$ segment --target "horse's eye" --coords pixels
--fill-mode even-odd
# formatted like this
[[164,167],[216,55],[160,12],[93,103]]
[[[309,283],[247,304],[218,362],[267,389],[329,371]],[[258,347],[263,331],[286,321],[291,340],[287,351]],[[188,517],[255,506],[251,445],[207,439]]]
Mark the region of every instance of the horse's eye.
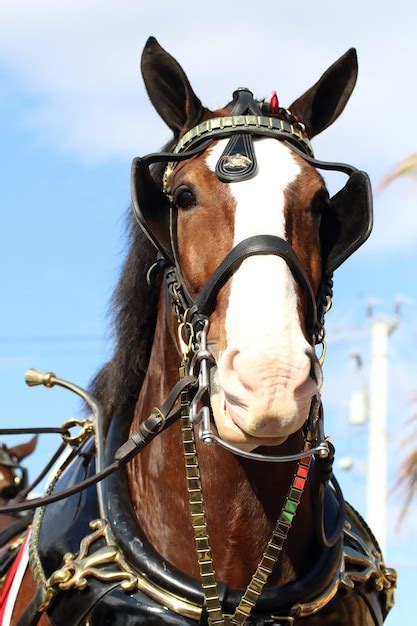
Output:
[[181,209],[189,209],[196,205],[196,199],[192,191],[188,187],[181,187],[175,192],[173,200],[176,206]]
[[310,208],[312,215],[321,215],[325,211],[328,206],[330,201],[328,191],[325,189],[315,195],[311,203]]

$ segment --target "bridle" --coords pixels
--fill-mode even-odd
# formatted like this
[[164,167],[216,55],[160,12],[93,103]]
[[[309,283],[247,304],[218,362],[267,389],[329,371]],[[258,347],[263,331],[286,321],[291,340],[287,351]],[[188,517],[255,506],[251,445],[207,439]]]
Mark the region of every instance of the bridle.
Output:
[[[222,440],[213,430],[210,403],[210,371],[215,365],[215,360],[207,345],[207,336],[211,316],[216,306],[217,296],[220,290],[248,257],[256,255],[275,255],[284,259],[303,293],[306,305],[306,331],[311,344],[323,346],[322,361],[325,355],[324,315],[331,308],[334,263],[327,264],[316,298],[310,282],[294,250],[286,240],[272,235],[259,235],[243,240],[229,252],[210,277],[196,298],[192,297],[187,287],[180,264],[176,231],[177,213],[167,186],[170,175],[178,163],[200,155],[215,139],[225,138],[229,140],[216,166],[216,174],[222,181],[237,182],[253,177],[257,170],[253,140],[257,137],[271,137],[284,142],[301,157],[316,168],[340,171],[348,175],[351,182],[358,177],[370,194],[369,183],[366,174],[349,165],[323,162],[315,159],[305,126],[301,121],[293,119],[290,112],[285,110],[286,119],[265,116],[260,103],[254,100],[252,92],[243,88],[234,92],[230,115],[205,121],[186,133],[171,152],[153,154],[133,160],[131,180],[132,205],[135,217],[143,231],[158,250],[158,265],[164,268],[166,289],[174,317],[178,325],[179,337],[183,358],[182,369],[185,374],[197,375],[198,387],[190,406],[191,423],[200,425],[199,436],[204,443],[215,443],[240,456],[270,462],[287,462],[318,454],[322,458],[329,456],[329,448],[324,433],[322,404],[318,393],[313,399],[304,434],[308,449],[289,455],[267,455],[244,451]],[[161,241],[154,227],[155,220],[150,207],[160,219],[169,217],[169,246]],[[162,191],[153,180],[149,167],[157,163],[166,163]],[[346,257],[370,235],[371,223],[369,219],[366,232],[345,251]],[[316,373],[321,378],[321,371]]]
[[[367,239],[372,227],[372,206],[370,184],[366,174],[349,165],[318,161],[314,157],[305,126],[284,108],[279,118],[265,116],[260,103],[254,100],[251,92],[245,88],[236,91],[229,116],[203,122],[184,135],[172,152],[157,153],[133,160],[131,180],[132,203],[134,214],[140,226],[159,252],[155,266],[164,269],[165,287],[174,316],[178,324],[179,343],[183,348],[183,361],[180,380],[170,393],[163,406],[152,413],[117,451],[114,462],[105,467],[103,462],[99,462],[97,475],[61,492],[31,501],[29,508],[57,501],[99,482],[125,464],[179,417],[181,412],[176,403],[181,394],[188,393],[190,419],[193,424],[200,423],[199,437],[206,443],[216,443],[236,454],[250,458],[270,462],[287,462],[315,455],[331,464],[332,458],[323,428],[323,410],[319,396],[314,398],[305,428],[306,449],[292,455],[268,456],[245,452],[221,440],[212,428],[209,401],[210,371],[215,361],[207,346],[209,318],[215,307],[218,292],[246,258],[259,254],[277,255],[285,260],[304,293],[307,305],[307,331],[312,344],[323,346],[323,358],[325,354],[324,317],[332,303],[333,271]],[[288,242],[278,237],[263,235],[252,237],[240,243],[226,255],[195,300],[191,297],[184,280],[178,258],[175,209],[166,187],[166,180],[175,164],[201,154],[216,139],[227,137],[229,141],[216,169],[229,180],[238,181],[255,175],[253,137],[271,137],[285,142],[300,156],[319,169],[342,171],[349,176],[346,186],[331,199],[331,207],[335,217],[343,216],[347,201],[355,225],[349,227],[348,219],[340,219],[341,238],[328,252],[321,283],[316,297],[296,254]],[[56,383],[54,374],[29,373],[28,384],[52,386],[66,381]],[[224,158],[236,155],[236,150],[247,152],[251,156],[240,160],[243,166],[224,172]],[[164,190],[160,188],[154,180],[149,168],[156,163],[166,163]],[[169,245],[159,237],[157,220],[168,221]],[[93,414],[97,413],[96,430],[100,431],[99,440],[103,440],[102,415],[94,403]],[[12,504],[7,511],[25,510],[24,504]],[[89,400],[72,386],[72,390]],[[11,429],[1,429],[4,434]],[[154,266],[148,271],[151,276]]]

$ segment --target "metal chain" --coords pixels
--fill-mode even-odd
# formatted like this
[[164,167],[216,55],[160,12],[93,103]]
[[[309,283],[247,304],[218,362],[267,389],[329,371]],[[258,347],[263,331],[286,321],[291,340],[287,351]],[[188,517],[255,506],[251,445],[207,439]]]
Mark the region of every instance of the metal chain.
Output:
[[238,605],[232,618],[232,624],[245,624],[257,602],[262,592],[264,587],[273,571],[275,566],[278,561],[290,529],[303,493],[311,461],[311,457],[305,457],[299,461],[287,496],[278,519],[271,538],[268,544],[260,562],[249,584]]
[[201,481],[193,428],[189,416],[189,400],[188,393],[184,392],[181,397],[181,405],[182,409],[181,424],[188,496],[201,579],[203,591],[205,598],[209,624],[212,626],[224,624],[220,600],[216,582],[214,567],[210,546],[206,516],[201,485]]
[[322,293],[319,298],[318,310],[320,311],[318,323],[318,329],[316,339],[316,346],[321,345],[322,351],[319,358],[320,366],[323,367],[327,354],[327,347],[325,325],[325,315],[332,308],[333,288],[333,282],[332,275],[330,275],[322,282]]
[[318,299],[318,306],[317,306],[319,314],[316,345],[325,344],[325,315],[332,308],[333,288],[333,281],[332,274],[323,279],[320,289],[321,292]]
[[201,484],[200,472],[193,427],[190,420],[190,406],[188,392],[184,392],[181,397],[182,416],[181,425],[188,495],[198,561],[208,616],[208,622],[210,626],[223,626],[231,624],[245,624],[257,602],[280,556],[283,546],[293,522],[304,489],[310,466],[311,457],[305,457],[299,461],[286,499],[282,508],[272,535],[259,564],[233,615],[223,615],[216,581],[214,565],[211,552],[208,529]]

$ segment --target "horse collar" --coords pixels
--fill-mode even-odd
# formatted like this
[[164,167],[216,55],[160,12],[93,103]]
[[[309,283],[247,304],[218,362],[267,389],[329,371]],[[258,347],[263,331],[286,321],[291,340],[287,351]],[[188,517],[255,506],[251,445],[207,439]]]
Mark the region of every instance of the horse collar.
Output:
[[[105,518],[91,522],[89,531],[86,523],[99,513],[94,490],[89,490],[84,498],[72,497],[65,501],[64,510],[69,532],[56,532],[56,505],[38,511],[34,523],[30,554],[31,566],[40,587],[37,599],[45,598],[50,580],[66,581],[64,585],[56,587],[52,602],[47,610],[52,622],[61,626],[84,622],[87,616],[92,626],[103,623],[104,615],[116,626],[121,625],[127,614],[134,615],[138,624],[177,624],[183,626],[206,622],[211,604],[204,606],[200,584],[181,573],[160,557],[143,535],[129,501],[126,472],[122,470],[108,478],[104,485]],[[378,546],[361,518],[349,507],[349,521],[345,527],[345,547],[343,553],[341,540],[332,548],[322,550],[313,567],[301,580],[283,587],[271,587],[263,590],[253,617],[236,623],[292,625],[299,617],[308,625],[318,612],[321,625],[334,624],[335,615],[344,614],[344,604],[353,595],[359,593],[375,611],[377,595],[383,607],[374,614],[375,624],[380,624],[392,601],[392,591],[395,585],[395,573],[384,566],[379,556]],[[106,443],[106,453],[111,459],[129,432],[129,422],[113,419]],[[73,465],[71,475],[67,477],[59,471],[54,482],[59,490],[61,481],[73,480],[73,474],[94,472],[94,458],[89,444],[82,455]],[[229,615],[239,603],[242,593],[228,590],[220,584],[222,610]],[[332,490],[326,490],[326,510],[333,513],[326,520],[326,526],[334,526],[336,504]],[[76,594],[78,575],[88,577],[88,588]],[[27,613],[33,618],[31,605]]]

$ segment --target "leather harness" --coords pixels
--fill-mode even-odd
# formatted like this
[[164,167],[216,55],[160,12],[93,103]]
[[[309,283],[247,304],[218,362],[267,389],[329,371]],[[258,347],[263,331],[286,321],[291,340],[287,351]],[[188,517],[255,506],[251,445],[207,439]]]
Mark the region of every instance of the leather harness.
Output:
[[[130,503],[126,472],[122,470],[104,481],[105,515],[110,533],[106,540],[101,532],[78,561],[80,569],[74,568],[78,575],[89,577],[87,587],[80,592],[75,579],[58,593],[47,610],[48,616],[54,626],[101,626],[106,623],[115,626],[143,624],[177,624],[182,626],[208,623],[199,583],[182,574],[158,555],[142,533]],[[360,612],[356,607],[356,615],[366,615],[366,621],[354,621],[368,626],[381,624],[392,602],[392,586],[387,577],[393,576],[374,555],[380,550],[363,519],[349,506],[344,536],[330,548],[323,548],[313,568],[302,579],[283,587],[273,587],[266,589],[257,609],[246,623],[251,626],[296,624],[302,626],[333,624],[349,626],[353,616],[342,607],[353,603],[352,595],[360,597]],[[45,582],[56,572],[62,570],[63,554],[80,554],[80,544],[93,535],[90,522],[100,517],[96,491],[91,487],[60,502],[37,510],[33,525],[30,556],[31,570],[41,590],[45,588]],[[81,452],[63,472],[53,486],[57,491],[95,473],[94,445],[90,439]],[[136,590],[122,591],[121,586],[124,559],[128,565],[127,572],[152,582],[154,588],[162,590],[171,598],[177,599],[177,611],[168,608],[144,592],[136,580]],[[111,457],[127,436],[129,426],[115,420],[111,423],[106,444],[106,455]],[[328,534],[334,530],[339,506],[329,486],[326,490],[325,523]],[[41,593],[20,622],[18,626],[34,626],[40,614],[36,611],[45,595]],[[229,590],[221,583],[223,609],[228,612],[236,605],[242,592]],[[108,540],[123,560],[118,562],[113,554],[106,556],[105,549]],[[87,574],[93,566],[95,574]]]
[[[203,439],[239,452],[218,438],[210,428],[210,409],[207,403],[208,373],[213,361],[204,343],[210,315],[214,310],[218,292],[246,257],[259,254],[278,255],[285,260],[306,297],[306,320],[308,335],[312,344],[324,342],[324,313],[331,300],[332,273],[369,235],[372,223],[370,188],[367,175],[347,165],[315,161],[303,123],[294,126],[264,115],[260,105],[247,89],[235,91],[230,116],[205,122],[186,134],[173,152],[154,155],[134,160],[132,168],[132,197],[135,214],[141,226],[159,251],[158,265],[164,268],[166,288],[175,317],[185,330],[188,348],[184,353],[182,378],[173,389],[164,405],[143,422],[138,431],[129,435],[129,425],[113,416],[105,442],[97,418],[95,448],[91,437],[83,440],[56,475],[45,498],[33,502],[30,506],[41,505],[35,515],[30,551],[30,565],[40,589],[19,622],[19,626],[34,626],[44,610],[54,625],[88,626],[133,624],[234,624],[231,614],[249,591],[231,591],[221,582],[217,583],[220,622],[213,617],[206,593],[202,596],[200,583],[185,576],[162,559],[148,543],[137,523],[130,501],[124,465],[156,436],[178,418],[201,420]],[[166,188],[162,192],[153,181],[148,165],[158,162],[168,163],[165,184],[175,163],[199,154],[216,138],[229,137],[229,141],[215,169],[220,179],[235,183],[255,175],[257,169],[253,137],[269,136],[291,143],[291,148],[316,167],[344,171],[349,177],[346,187],[333,198],[331,206],[334,215],[340,216],[348,199],[356,199],[356,212],[364,215],[351,227],[345,224],[344,239],[328,250],[323,280],[317,298],[293,249],[285,240],[269,235],[253,236],[237,245],[224,259],[195,300],[189,294],[179,265],[175,231],[176,216]],[[279,462],[316,455],[312,468],[316,497],[315,527],[322,552],[312,570],[300,580],[282,587],[262,587],[243,623],[250,625],[299,625],[351,624],[353,609],[363,625],[380,625],[392,605],[396,574],[384,566],[377,542],[361,517],[349,505],[346,512],[341,492],[332,474],[333,448],[324,437],[322,404],[318,397],[313,403],[305,430],[307,445],[303,451],[289,457],[267,457],[254,453],[245,453],[251,458]],[[147,209],[151,199],[154,210],[170,214],[171,249],[160,242]],[[290,505],[296,507],[295,501],[288,501],[282,513],[289,517]],[[8,510],[20,510],[30,505],[15,504]],[[48,382],[47,387],[58,382],[51,373]],[[194,339],[200,347],[193,352]],[[91,398],[94,413],[99,410]]]

